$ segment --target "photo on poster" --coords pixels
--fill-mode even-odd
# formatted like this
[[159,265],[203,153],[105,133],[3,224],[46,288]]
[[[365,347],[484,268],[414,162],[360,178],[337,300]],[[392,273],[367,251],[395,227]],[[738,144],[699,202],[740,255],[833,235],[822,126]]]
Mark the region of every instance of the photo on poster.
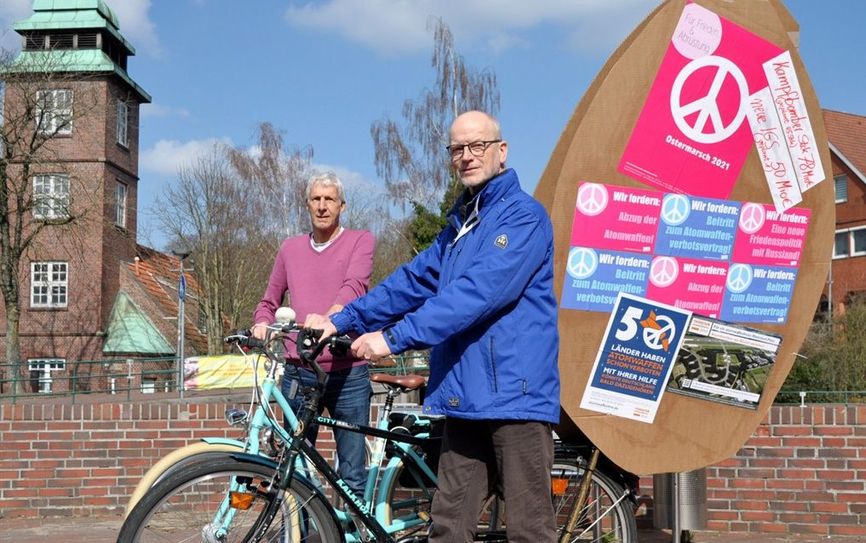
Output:
[[696,315],[691,321],[667,383],[667,390],[672,392],[702,399],[756,410],[769,374],[773,367],[781,341],[781,337],[771,333]]

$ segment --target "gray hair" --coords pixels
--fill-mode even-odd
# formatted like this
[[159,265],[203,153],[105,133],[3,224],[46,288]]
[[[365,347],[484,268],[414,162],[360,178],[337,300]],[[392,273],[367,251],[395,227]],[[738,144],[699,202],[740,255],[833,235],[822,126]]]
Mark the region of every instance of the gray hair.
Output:
[[338,197],[341,202],[345,202],[345,195],[342,182],[334,172],[329,171],[327,172],[313,175],[307,183],[305,191],[305,196],[306,200],[310,199],[313,186],[316,185],[320,185],[326,187],[331,186],[336,188]]

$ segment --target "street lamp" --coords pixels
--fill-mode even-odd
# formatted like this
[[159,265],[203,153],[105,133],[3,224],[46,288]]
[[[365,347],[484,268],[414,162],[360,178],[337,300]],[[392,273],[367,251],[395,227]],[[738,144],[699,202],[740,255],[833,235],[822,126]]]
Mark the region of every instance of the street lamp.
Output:
[[182,400],[184,396],[184,363],[185,331],[184,327],[185,317],[185,298],[186,284],[184,264],[185,259],[189,257],[192,252],[184,250],[173,250],[172,253],[180,259],[178,290],[178,328],[177,351],[178,360],[177,381],[177,388]]

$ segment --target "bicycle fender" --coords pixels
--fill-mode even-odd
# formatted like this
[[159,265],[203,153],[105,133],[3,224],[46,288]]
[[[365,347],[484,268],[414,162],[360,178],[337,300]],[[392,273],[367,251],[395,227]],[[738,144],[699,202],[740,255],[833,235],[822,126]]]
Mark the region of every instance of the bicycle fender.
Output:
[[221,440],[221,443],[197,442],[175,450],[164,457],[151,467],[144,475],[137,485],[130,497],[124,513],[125,518],[149,488],[150,489],[168,469],[187,458],[200,454],[215,452],[234,452],[243,449],[243,444],[235,440]]
[[239,440],[227,438],[205,437],[200,440],[206,443],[216,445],[231,445],[243,449],[245,444]]

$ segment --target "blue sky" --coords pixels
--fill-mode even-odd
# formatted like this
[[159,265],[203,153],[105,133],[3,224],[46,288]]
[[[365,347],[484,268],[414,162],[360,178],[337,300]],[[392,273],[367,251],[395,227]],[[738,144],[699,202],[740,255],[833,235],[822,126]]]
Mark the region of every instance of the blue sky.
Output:
[[[150,214],[154,198],[175,176],[177,169],[218,140],[240,146],[251,145],[257,124],[267,120],[283,131],[289,144],[314,148],[314,168],[336,170],[355,192],[370,195],[382,190],[375,171],[369,125],[385,116],[398,120],[404,99],[414,99],[435,80],[430,63],[432,36],[427,27],[429,15],[441,16],[454,33],[457,48],[471,67],[495,71],[501,95],[500,119],[510,146],[508,163],[518,171],[525,189],[532,192],[570,115],[601,66],[629,32],[659,3],[654,0],[321,0],[314,2],[290,0],[107,0],[120,19],[121,31],[138,51],[128,64],[129,73],[153,98],[153,103],[142,107],[139,200],[139,241],[160,248],[164,242]],[[786,4],[801,26],[800,51],[822,107],[866,115],[866,3],[861,0],[786,0]],[[32,0],[1,0],[0,5],[0,48],[17,48],[18,40],[10,24],[31,14]]]

